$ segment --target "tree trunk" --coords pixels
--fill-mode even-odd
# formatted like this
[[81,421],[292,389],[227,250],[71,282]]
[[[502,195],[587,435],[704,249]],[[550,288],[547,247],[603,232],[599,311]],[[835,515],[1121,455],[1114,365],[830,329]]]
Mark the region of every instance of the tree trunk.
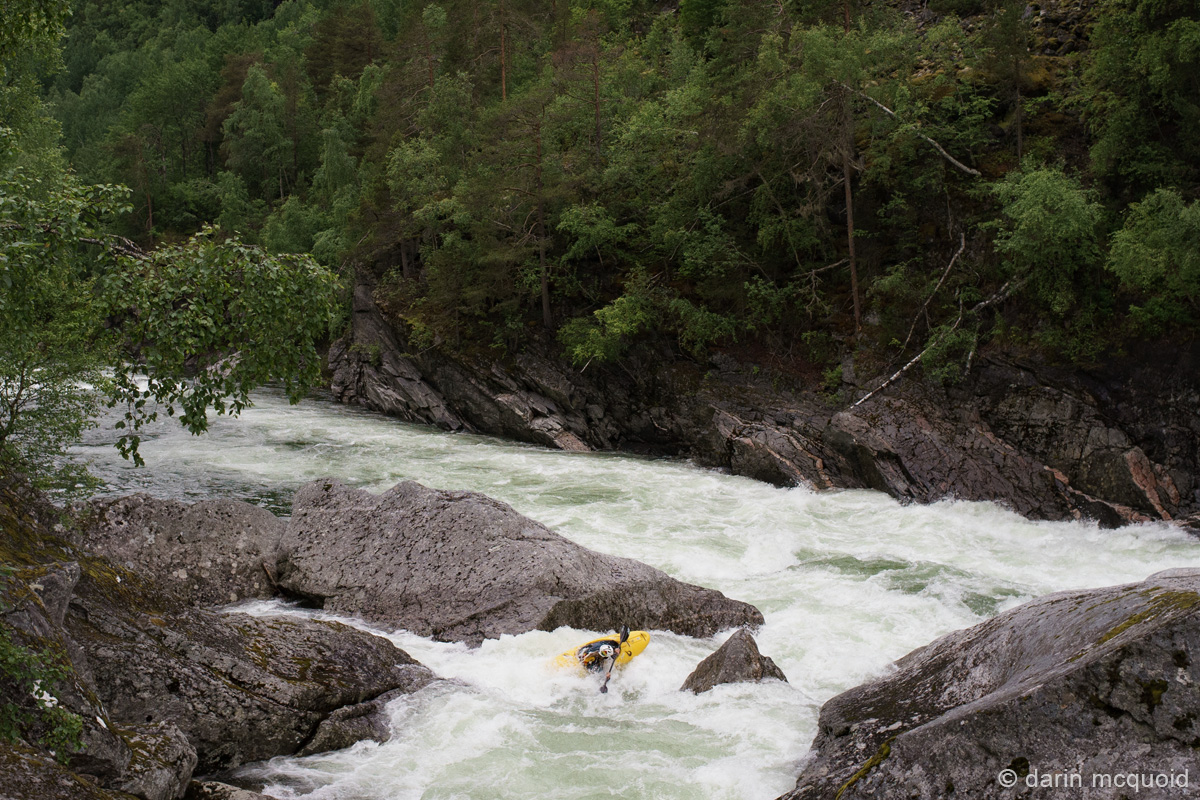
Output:
[[1021,91],[1019,82],[1020,78],[1018,73],[1018,81],[1015,92],[1016,98],[1016,121],[1017,155],[1018,165],[1023,157],[1023,112],[1021,100]]
[[[854,329],[856,334],[861,331],[861,311],[858,287],[856,255],[854,237],[854,229],[851,157],[855,149],[854,132],[850,92],[844,89],[843,122],[845,126],[845,147],[842,160],[848,249],[848,255],[854,316]],[[848,37],[851,27],[850,0],[843,0],[844,24],[844,32]]]
[[593,43],[592,62],[594,97],[594,109],[595,143],[597,157],[601,156],[601,111],[599,57],[599,43],[598,39]]
[[402,275],[405,280],[413,280],[412,268],[408,256],[408,243],[405,239],[400,242],[400,251],[402,271]]
[[535,184],[537,199],[537,228],[540,274],[540,284],[543,320],[543,324],[548,329],[553,328],[553,321],[551,309],[548,273],[549,269],[546,257],[545,213],[543,183],[541,123],[540,119],[534,129],[536,151]]
[[506,86],[506,59],[507,51],[505,10],[505,6],[503,0],[499,3],[500,25],[500,72],[502,96],[502,102],[506,101],[507,97]]
[[[852,174],[850,160],[850,153],[848,149],[843,156],[843,174],[846,211],[846,223],[848,247],[848,254],[855,327],[855,333],[861,332],[861,312],[858,285],[856,255],[854,237],[853,195],[851,185]],[[852,128],[850,128],[851,134],[847,144],[848,148],[853,145]]]

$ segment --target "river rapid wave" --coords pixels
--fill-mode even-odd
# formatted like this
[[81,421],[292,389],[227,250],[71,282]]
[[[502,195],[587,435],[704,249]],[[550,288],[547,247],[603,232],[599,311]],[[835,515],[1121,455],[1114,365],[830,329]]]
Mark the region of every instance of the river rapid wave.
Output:
[[[700,696],[678,690],[689,672],[730,634],[702,641],[655,631],[651,645],[600,694],[593,680],[552,670],[549,661],[559,652],[604,632],[564,629],[491,639],[477,649],[431,641],[403,631],[378,631],[453,683],[438,683],[390,705],[395,735],[388,743],[361,742],[348,750],[247,766],[235,778],[277,797],[328,800],[590,797],[771,799],[791,788],[824,700],[886,669],[890,662],[933,639],[1048,592],[1136,581],[1162,569],[1200,564],[1200,540],[1164,523],[1101,531],[1095,524],[1031,522],[995,504],[946,501],[928,506],[904,506],[878,492],[784,489],[670,460],[553,451],[479,436],[439,432],[317,399],[294,406],[268,390],[237,420],[217,418],[206,436],[191,437],[173,422],[153,426],[142,445],[145,469],[123,463],[111,445],[112,430],[101,426],[73,453],[106,482],[105,495],[138,491],[186,501],[223,497],[247,500],[286,517],[293,491],[305,482],[326,475],[379,493],[402,480],[489,494],[592,550],[642,560],[678,578],[757,605],[767,620],[755,638],[790,681],[722,686]],[[324,615],[278,603],[256,603],[236,609],[243,613]]]

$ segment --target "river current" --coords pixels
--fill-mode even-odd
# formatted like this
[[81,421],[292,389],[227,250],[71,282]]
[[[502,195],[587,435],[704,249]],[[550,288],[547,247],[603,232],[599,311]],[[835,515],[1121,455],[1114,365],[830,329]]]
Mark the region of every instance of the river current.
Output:
[[[878,492],[784,489],[670,460],[560,452],[473,435],[450,434],[316,399],[291,407],[281,396],[264,391],[240,419],[216,418],[206,436],[191,437],[173,422],[152,428],[141,446],[147,467],[137,469],[119,459],[104,428],[94,432],[75,455],[89,459],[111,495],[137,491],[185,501],[233,496],[287,515],[293,491],[304,482],[329,475],[378,493],[405,479],[438,488],[483,491],[590,549],[645,561],[671,575],[757,605],[767,622],[755,635],[761,650],[778,664],[790,682],[728,685],[698,696],[678,689],[692,669],[730,634],[703,641],[656,631],[646,652],[613,678],[609,694],[598,694],[595,681],[551,670],[553,655],[608,631],[535,632],[488,641],[476,649],[431,641],[403,631],[378,631],[452,683],[439,683],[389,705],[395,736],[387,743],[362,742],[347,750],[303,758],[282,758],[242,768],[235,779],[275,797],[350,800],[594,798],[769,800],[790,789],[815,730],[822,702],[886,669],[890,662],[933,639],[1047,592],[1141,580],[1157,570],[1200,563],[1200,540],[1162,523],[1105,531],[1090,523],[1032,523],[994,504],[958,502],[904,506]],[[317,614],[276,603],[257,603],[238,609],[249,614]]]

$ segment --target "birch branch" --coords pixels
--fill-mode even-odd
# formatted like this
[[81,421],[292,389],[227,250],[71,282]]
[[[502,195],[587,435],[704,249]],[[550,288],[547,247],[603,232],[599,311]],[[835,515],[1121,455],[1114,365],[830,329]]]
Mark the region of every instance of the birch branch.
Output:
[[925,312],[933,298],[940,289],[948,276],[953,266],[965,249],[965,233],[960,233],[960,247],[953,256],[937,284],[925,301],[915,317],[901,349],[902,351],[906,349],[911,340],[920,317]]
[[[993,295],[977,304],[966,312],[960,307],[959,314],[952,326],[947,329],[943,329],[925,348],[879,386],[851,405],[851,409],[856,408],[889,386],[901,377],[947,336],[958,328],[967,313],[974,314],[987,307],[1004,301],[1023,286],[1026,281],[1022,280],[1015,285],[1008,281]],[[970,354],[973,358],[974,348]]]

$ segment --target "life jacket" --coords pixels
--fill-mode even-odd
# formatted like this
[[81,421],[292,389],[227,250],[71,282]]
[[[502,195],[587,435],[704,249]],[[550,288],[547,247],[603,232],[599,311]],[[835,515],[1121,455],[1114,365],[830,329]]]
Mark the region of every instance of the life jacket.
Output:
[[593,671],[602,671],[620,655],[620,642],[614,639],[592,642],[581,647],[576,651],[576,655],[582,665],[587,669]]

